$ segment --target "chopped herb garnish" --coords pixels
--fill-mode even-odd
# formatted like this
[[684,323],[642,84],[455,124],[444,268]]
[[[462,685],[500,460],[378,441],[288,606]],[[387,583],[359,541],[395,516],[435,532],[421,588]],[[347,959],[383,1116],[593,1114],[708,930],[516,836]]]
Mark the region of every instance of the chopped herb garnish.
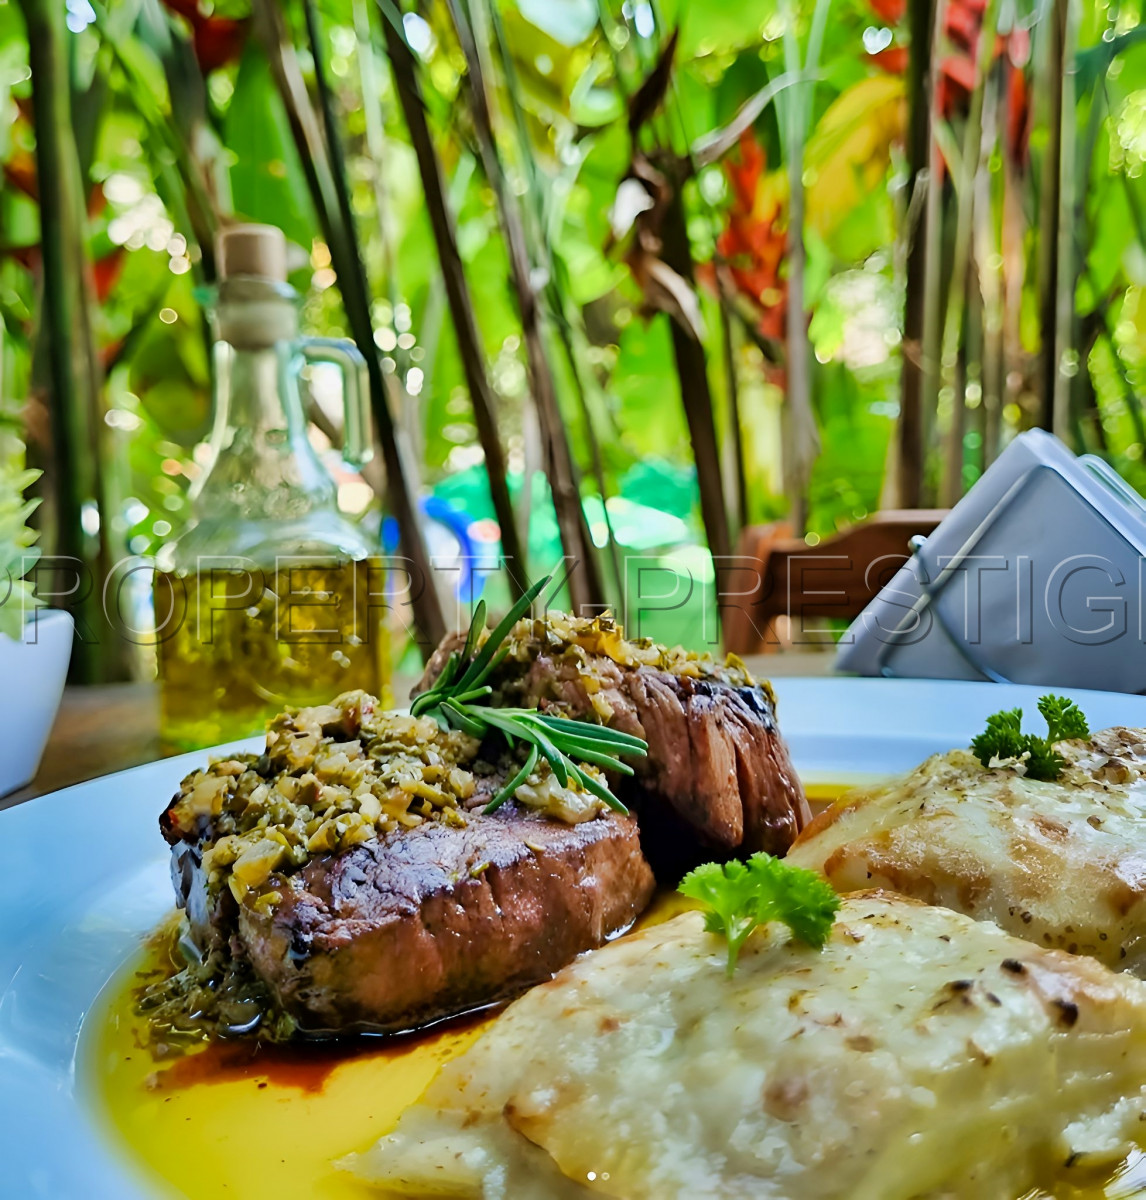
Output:
[[826,942],[840,904],[839,898],[829,884],[815,872],[784,862],[764,852],[756,852],[747,862],[707,863],[688,873],[677,888],[681,893],[706,905],[705,927],[708,931],[725,937],[728,945],[727,974],[732,978],[742,945],[756,927],[776,919],[788,926],[795,938],[819,950]]
[[477,606],[461,652],[454,651],[433,686],[412,700],[411,715],[432,715],[443,729],[454,728],[482,740],[499,733],[512,749],[520,742],[528,748],[524,764],[482,811],[493,813],[528,779],[539,759],[544,757],[561,787],[567,787],[571,779],[581,790],[590,792],[619,813],[628,811],[597,773],[585,768],[592,765],[632,776],[633,770],[620,755],[645,757],[648,744],[640,738],[588,722],[542,713],[535,709],[496,707],[476,703],[485,700],[493,691],[486,681],[508,652],[505,642],[514,626],[549,582],[549,575],[532,586],[482,642],[487,608],[483,599]]
[[1022,763],[1029,778],[1041,781],[1053,781],[1059,777],[1066,762],[1053,747],[1062,740],[1089,738],[1090,732],[1085,716],[1074,702],[1065,697],[1048,694],[1039,699],[1037,707],[1049,726],[1046,738],[1021,731],[1022,710],[1018,708],[999,712],[987,718],[986,730],[971,741],[971,749],[983,766]]

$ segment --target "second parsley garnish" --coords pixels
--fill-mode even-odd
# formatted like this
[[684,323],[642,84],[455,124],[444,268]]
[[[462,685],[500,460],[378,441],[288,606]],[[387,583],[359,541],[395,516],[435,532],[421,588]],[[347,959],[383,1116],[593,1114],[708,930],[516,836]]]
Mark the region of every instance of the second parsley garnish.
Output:
[[986,730],[971,741],[971,749],[985,768],[993,763],[1010,765],[1010,760],[1023,763],[1027,777],[1041,781],[1052,781],[1058,779],[1065,762],[1053,747],[1062,740],[1087,738],[1091,735],[1085,716],[1075,703],[1064,697],[1048,694],[1039,699],[1038,708],[1048,725],[1048,734],[1046,738],[1021,731],[1022,709],[1005,710],[988,717]]

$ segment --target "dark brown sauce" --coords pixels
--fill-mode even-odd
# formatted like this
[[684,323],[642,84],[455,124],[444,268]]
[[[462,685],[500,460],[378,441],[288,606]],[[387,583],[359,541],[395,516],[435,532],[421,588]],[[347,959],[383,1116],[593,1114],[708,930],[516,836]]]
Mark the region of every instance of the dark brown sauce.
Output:
[[[154,1091],[176,1091],[203,1084],[252,1080],[262,1087],[270,1085],[291,1088],[310,1094],[320,1094],[331,1074],[342,1064],[352,1061],[391,1061],[450,1035],[467,1033],[502,1010],[512,1000],[512,996],[397,1033],[360,1032],[323,1035],[314,1033],[283,1044],[243,1037],[215,1037],[205,1041],[171,1039],[153,1029],[151,1038],[136,1037],[138,1051],[151,1056],[157,1068],[147,1081]],[[171,976],[183,963],[177,948],[179,925],[170,921],[150,937],[145,946],[145,959],[135,971],[132,993],[137,1001],[147,986]],[[648,909],[631,925],[613,936],[618,937],[635,927],[669,918],[688,905],[675,893],[662,888]]]
[[159,1067],[149,1082],[154,1090],[177,1090],[204,1083],[232,1082],[250,1079],[264,1085],[293,1088],[312,1094],[321,1092],[333,1070],[350,1060],[392,1060],[437,1040],[442,1035],[468,1032],[505,1006],[499,1003],[449,1017],[414,1030],[391,1034],[366,1034],[306,1040],[278,1044],[244,1039],[216,1039]]

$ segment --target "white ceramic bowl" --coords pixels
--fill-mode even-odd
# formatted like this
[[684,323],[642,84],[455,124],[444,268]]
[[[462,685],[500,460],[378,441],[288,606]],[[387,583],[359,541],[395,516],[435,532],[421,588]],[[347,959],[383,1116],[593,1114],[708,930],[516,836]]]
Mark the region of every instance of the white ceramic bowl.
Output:
[[30,782],[36,774],[60,701],[67,673],[73,638],[73,618],[62,610],[40,610],[26,624],[23,638],[18,641],[0,633],[0,797]]

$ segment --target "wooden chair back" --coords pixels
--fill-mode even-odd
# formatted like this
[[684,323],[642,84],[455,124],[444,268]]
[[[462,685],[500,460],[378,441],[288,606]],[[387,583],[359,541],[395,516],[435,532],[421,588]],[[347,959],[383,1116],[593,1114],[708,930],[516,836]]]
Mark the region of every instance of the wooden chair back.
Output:
[[[915,535],[929,536],[949,510],[933,509],[884,510],[837,535],[810,545],[806,539],[792,537],[791,527],[783,523],[745,527],[739,538],[737,563],[725,575],[721,612],[725,650],[741,655],[774,652],[784,645],[823,640],[806,636],[805,621],[817,618],[854,619],[911,555],[909,543]],[[779,628],[786,617],[787,629]]]

